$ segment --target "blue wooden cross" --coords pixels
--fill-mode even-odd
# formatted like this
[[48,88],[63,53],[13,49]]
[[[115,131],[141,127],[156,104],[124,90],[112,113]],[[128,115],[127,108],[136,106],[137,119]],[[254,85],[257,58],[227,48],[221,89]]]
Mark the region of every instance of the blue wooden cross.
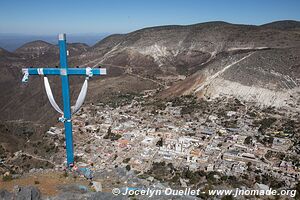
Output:
[[[67,161],[67,166],[71,168],[74,164],[73,140],[72,131],[72,123],[71,119],[72,117],[70,101],[69,80],[69,75],[83,75],[88,76],[86,80],[90,77],[96,75],[106,75],[106,68],[68,68],[67,58],[67,54],[66,35],[64,34],[59,34],[59,38],[60,62],[60,68],[23,68],[22,70],[24,75],[22,81],[27,83],[29,75],[41,75],[45,76],[52,75],[60,75],[62,83],[63,109],[63,115],[60,119],[60,121],[64,122],[65,130],[66,147]],[[53,98],[52,92],[51,95]],[[82,102],[85,99],[83,98]],[[53,100],[55,103],[54,99]]]

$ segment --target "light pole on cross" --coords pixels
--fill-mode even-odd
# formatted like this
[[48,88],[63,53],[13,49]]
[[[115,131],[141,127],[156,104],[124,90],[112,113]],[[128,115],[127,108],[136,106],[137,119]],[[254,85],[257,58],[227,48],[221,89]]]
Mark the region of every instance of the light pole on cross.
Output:
[[[58,120],[64,123],[65,131],[66,148],[67,160],[67,166],[71,168],[74,164],[73,136],[72,133],[72,114],[75,114],[79,109],[83,103],[87,92],[88,83],[88,79],[93,76],[106,75],[106,68],[89,68],[91,67],[83,68],[68,68],[67,53],[66,34],[59,34],[59,40],[60,64],[60,68],[23,68],[22,71],[24,76],[23,77],[22,82],[27,82],[30,75],[39,75],[44,76],[44,83],[47,95],[50,102],[53,107],[57,111],[63,115]],[[75,105],[71,107],[70,102],[69,79],[70,75],[81,75],[86,76],[85,80]],[[47,76],[51,76],[53,75],[58,75],[61,77],[62,85],[63,111],[59,107],[55,101],[53,96]]]

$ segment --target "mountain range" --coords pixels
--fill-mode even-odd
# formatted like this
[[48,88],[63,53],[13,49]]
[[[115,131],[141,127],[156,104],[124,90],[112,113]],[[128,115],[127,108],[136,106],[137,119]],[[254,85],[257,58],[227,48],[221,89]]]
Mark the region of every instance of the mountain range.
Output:
[[[0,33],[0,46],[5,49],[9,51],[14,51],[21,46],[29,42],[37,40],[42,40],[52,44],[56,44],[57,42],[56,34],[36,35],[31,34],[11,33]],[[89,45],[93,45],[100,40],[109,35],[111,34],[107,33],[82,33],[80,34],[68,34],[68,41],[72,43],[74,42],[78,42],[85,43]]]
[[[120,34],[110,35],[92,46],[81,43],[71,43],[67,45],[70,52],[69,61],[69,67],[95,67],[102,66],[108,68],[108,77],[95,78],[91,82],[88,94],[88,102],[97,102],[106,100],[123,93],[138,93],[144,90],[160,88],[159,98],[166,98],[191,94],[208,99],[224,95],[229,96],[234,96],[240,99],[257,103],[264,106],[289,107],[293,109],[299,109],[300,59],[300,21],[279,21],[259,26],[233,24],[219,21],[183,26],[175,25],[145,28],[126,34]],[[24,44],[12,52],[0,48],[0,80],[1,90],[0,104],[1,120],[17,120],[22,119],[42,124],[46,122],[53,123],[54,116],[58,117],[49,104],[43,87],[41,77],[30,77],[29,84],[21,84],[21,68],[30,66],[35,67],[42,67],[59,66],[59,55],[58,46],[44,41],[35,41]],[[77,97],[83,78],[71,78],[71,86],[73,101]],[[60,81],[57,77],[51,79],[52,89],[58,102],[60,102]]]

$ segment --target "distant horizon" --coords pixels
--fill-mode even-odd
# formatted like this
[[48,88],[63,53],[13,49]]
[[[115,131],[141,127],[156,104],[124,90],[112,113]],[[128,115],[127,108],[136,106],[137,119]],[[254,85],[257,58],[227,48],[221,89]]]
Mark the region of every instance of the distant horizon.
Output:
[[154,26],[148,26],[135,29],[128,32],[65,32],[51,33],[45,34],[31,33],[27,33],[7,32],[1,32],[0,30],[0,38],[2,34],[3,35],[15,35],[34,36],[54,36],[59,34],[60,33],[65,33],[69,35],[75,36],[79,36],[86,35],[84,36],[90,35],[94,35],[92,36],[98,35],[102,35],[121,34],[125,34],[136,31],[141,29],[158,27],[165,26],[186,26],[200,24],[204,23],[219,22],[223,22],[236,25],[247,25],[260,26],[271,23],[283,21],[291,21],[300,22],[300,18],[299,20],[289,19],[278,19],[280,20],[271,21],[260,24],[239,23],[235,23],[227,21],[222,20],[210,21],[205,21],[188,24],[162,24]]
[[[44,34],[38,35],[40,34],[18,33],[0,33],[0,47],[8,51],[12,52],[23,45],[27,43],[39,40],[53,44],[57,44],[57,35],[60,33],[54,34]],[[104,33],[67,33],[68,43],[83,43],[89,45],[87,46],[92,46],[106,37],[113,34],[128,34],[126,33],[108,33],[102,32]],[[200,24],[205,23],[222,22],[237,25],[247,25],[260,26],[271,23],[285,21],[289,21],[300,22],[300,21],[296,20],[284,19],[282,20],[272,21],[261,24],[255,25],[257,24],[234,23],[218,20],[220,21],[210,21],[202,22],[191,24],[175,24],[161,25],[149,27],[144,27],[131,31],[132,32],[146,28],[151,28],[165,26],[186,26]]]
[[[29,42],[34,42],[32,41],[40,40],[53,44],[57,44],[57,35],[59,34],[40,35],[16,33],[0,33],[0,48],[2,48],[8,51],[12,52],[16,50],[16,49]],[[111,34],[109,33],[99,33],[91,34],[93,33],[85,34],[73,34],[67,33],[68,44],[69,43],[84,43],[90,46],[94,45],[95,44],[100,41],[107,36]]]

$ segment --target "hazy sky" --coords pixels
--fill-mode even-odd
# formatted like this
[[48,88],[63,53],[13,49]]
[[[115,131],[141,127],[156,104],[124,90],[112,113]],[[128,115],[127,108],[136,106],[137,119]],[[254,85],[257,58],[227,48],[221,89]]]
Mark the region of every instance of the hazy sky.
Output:
[[256,24],[260,24],[267,23],[272,21],[290,19],[300,21],[300,0],[18,0],[0,0],[0,33],[50,34],[54,34],[62,32],[71,33],[123,33],[146,27],[170,24],[190,24],[211,21],[221,20],[233,23]]

